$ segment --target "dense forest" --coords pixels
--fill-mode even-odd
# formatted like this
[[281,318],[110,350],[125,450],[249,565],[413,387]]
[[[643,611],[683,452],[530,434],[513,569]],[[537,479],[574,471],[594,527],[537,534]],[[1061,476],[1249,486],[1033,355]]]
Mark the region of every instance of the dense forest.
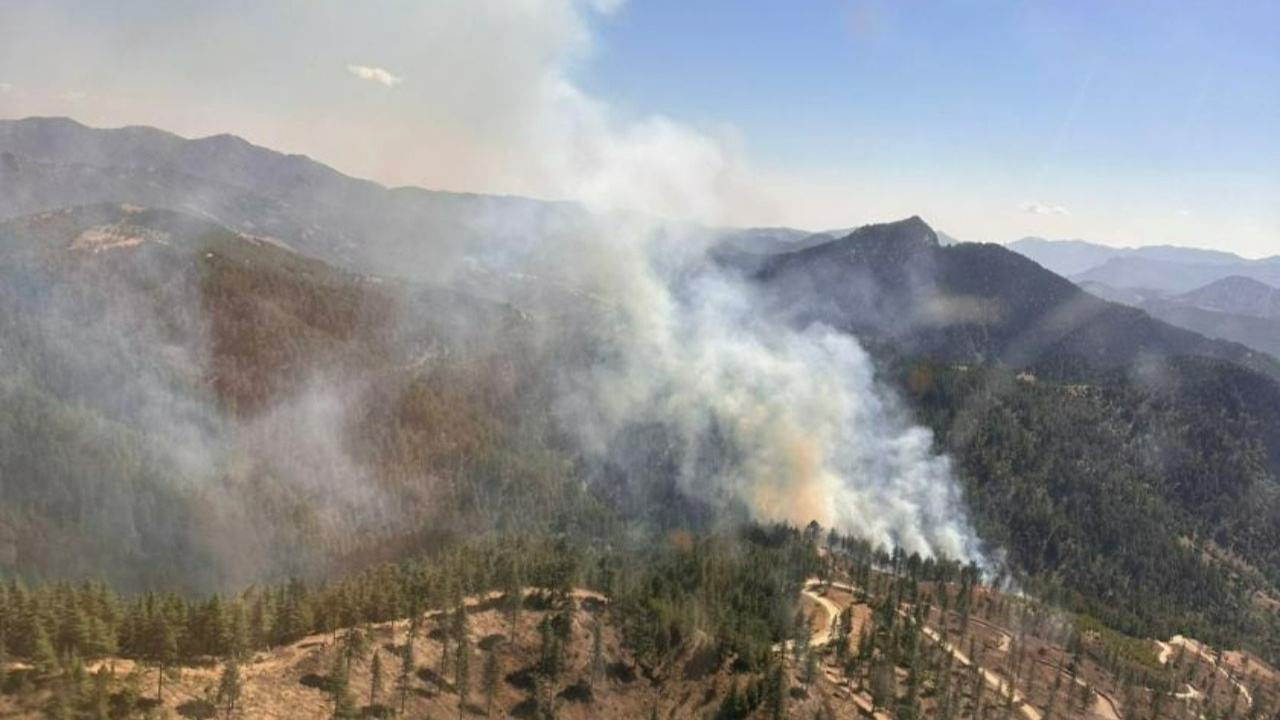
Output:
[[[1204,716],[1243,720],[1268,717],[1280,697],[1274,672],[1256,660],[1224,670],[1221,659],[1193,644],[1158,656],[1151,642],[1118,633],[1086,615],[1070,616],[1034,597],[996,592],[975,565],[887,550],[822,529],[748,524],[715,532],[678,534],[657,545],[612,536],[606,544],[526,536],[492,536],[409,561],[379,565],[339,581],[312,584],[296,581],[201,597],[167,594],[119,595],[100,582],[30,586],[14,581],[0,589],[0,706],[51,718],[250,717],[248,689],[267,681],[304,688],[324,709],[313,718],[421,716],[424,702],[460,716],[597,717],[620,693],[637,701],[628,717],[670,716],[682,720],[817,718],[828,720],[884,714],[897,719],[1066,718],[1121,712],[1123,717],[1181,720]],[[284,657],[310,657],[285,676],[269,675]],[[1190,704],[1182,686],[1204,689]]]
[[[343,580],[312,585],[299,581],[203,597],[161,593],[121,596],[101,582],[29,586],[13,580],[0,589],[0,670],[2,691],[22,698],[47,693],[49,717],[132,717],[157,705],[144,701],[141,688],[105,695],[112,666],[98,661],[127,658],[156,670],[155,701],[162,701],[164,678],[171,669],[218,660],[231,665],[311,635],[331,634],[343,648],[356,643],[368,654],[368,640],[360,637],[371,625],[406,620],[408,636],[432,630],[425,623],[439,624],[446,642],[469,642],[463,629],[468,608],[497,607],[513,622],[525,609],[545,613],[551,634],[542,653],[561,654],[573,595],[594,590],[610,600],[608,608],[628,647],[643,665],[653,667],[699,632],[713,639],[716,664],[731,660],[746,674],[768,666],[771,646],[808,629],[797,617],[797,598],[805,580],[820,569],[816,534],[790,528],[750,526],[654,546],[614,536],[607,550],[580,537],[500,536],[469,541],[419,560],[375,566]],[[326,686],[334,695],[334,717],[355,717],[345,687]],[[556,682],[556,660],[546,660],[533,670]],[[97,664],[101,682],[91,681],[85,667]],[[418,671],[411,657],[403,657],[409,675]]]
[[1010,564],[1036,592],[1134,635],[1164,637],[1181,632],[1230,644],[1246,642],[1275,657],[1280,627],[1265,598],[1274,596],[1280,512],[1274,444],[1265,435],[1274,424],[1279,393],[1229,365],[1190,358],[1175,361],[1162,378],[1145,380],[1122,373],[1095,373],[1082,377],[927,363],[903,363],[901,379],[921,417],[935,429],[943,446],[954,456],[983,537],[1008,551]]

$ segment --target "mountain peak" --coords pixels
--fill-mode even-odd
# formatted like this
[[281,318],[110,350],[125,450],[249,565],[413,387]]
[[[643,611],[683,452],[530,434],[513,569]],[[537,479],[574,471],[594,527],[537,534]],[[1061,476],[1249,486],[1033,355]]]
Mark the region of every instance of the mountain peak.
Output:
[[856,229],[841,242],[850,245],[855,251],[898,257],[908,256],[937,249],[940,245],[936,232],[919,216],[912,216],[906,219],[885,223],[866,225]]
[[1280,290],[1255,278],[1238,275],[1233,275],[1215,281],[1176,298],[1177,301],[1207,310],[1251,317],[1280,319]]
[[936,241],[936,234],[932,227],[918,215],[914,215],[907,218],[900,220],[868,225],[858,228],[855,232],[866,230],[880,230],[888,232],[899,233],[905,235],[923,236]]

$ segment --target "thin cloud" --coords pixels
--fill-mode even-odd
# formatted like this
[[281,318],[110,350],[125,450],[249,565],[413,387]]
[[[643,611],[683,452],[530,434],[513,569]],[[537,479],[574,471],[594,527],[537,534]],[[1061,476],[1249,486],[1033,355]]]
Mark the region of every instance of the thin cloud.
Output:
[[1042,203],[1033,201],[1029,201],[1021,204],[1019,208],[1025,212],[1038,215],[1071,215],[1071,211],[1062,206],[1052,206]]
[[0,93],[8,93],[12,91],[14,87],[11,83],[4,82],[0,82]]
[[54,95],[56,99],[68,102],[76,102],[87,99],[88,95],[86,92],[77,90],[71,90]]
[[347,69],[350,73],[363,80],[376,82],[388,87],[393,87],[399,85],[404,81],[403,77],[397,76],[382,68],[378,67],[373,67],[355,64],[348,64]]

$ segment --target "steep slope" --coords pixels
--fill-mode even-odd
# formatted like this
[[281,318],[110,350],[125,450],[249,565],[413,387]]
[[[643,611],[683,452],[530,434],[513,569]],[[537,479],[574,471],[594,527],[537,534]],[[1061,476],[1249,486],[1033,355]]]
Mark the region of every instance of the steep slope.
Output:
[[[235,233],[196,217],[128,205],[100,205],[41,213],[0,225],[0,483],[0,567],[32,577],[106,576],[123,587],[216,587],[276,574],[318,572],[355,554],[378,553],[426,534],[446,537],[482,512],[493,521],[540,522],[574,503],[565,493],[564,461],[551,446],[533,373],[529,321],[513,311],[434,288],[393,283],[332,268],[257,237]],[[486,327],[487,338],[460,329]]]
[[1141,308],[1154,317],[1170,324],[1212,337],[1240,344],[1275,357],[1280,357],[1280,319],[1267,318],[1210,310],[1173,300],[1153,300],[1142,303]]
[[918,217],[896,223],[867,226],[842,239],[808,249],[774,256],[754,274],[773,307],[803,324],[820,322],[852,332],[867,341],[891,343],[899,352],[958,362],[996,362],[1015,367],[1061,368],[1071,364],[1098,369],[1130,365],[1138,361],[1176,355],[1194,355],[1228,360],[1280,378],[1280,363],[1241,346],[1211,340],[1154,320],[1140,311],[1099,300],[1020,255],[996,245],[965,244],[942,248],[932,230]]

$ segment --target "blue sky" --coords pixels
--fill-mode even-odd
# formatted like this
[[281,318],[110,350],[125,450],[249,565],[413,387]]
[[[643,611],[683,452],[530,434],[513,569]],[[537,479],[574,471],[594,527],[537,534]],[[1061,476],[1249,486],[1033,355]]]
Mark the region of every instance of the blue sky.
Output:
[[14,29],[0,45],[0,117],[66,114],[92,125],[151,124],[190,136],[230,132],[283,151],[305,153],[349,173],[391,184],[562,197],[615,188],[634,173],[644,174],[643,188],[669,185],[667,195],[693,192],[689,176],[736,190],[710,204],[723,222],[829,228],[920,214],[939,228],[964,239],[1007,241],[1021,236],[1076,237],[1114,244],[1170,243],[1222,248],[1260,257],[1280,251],[1280,3],[1257,1],[1054,0],[1045,2],[914,0],[296,0],[47,0],[0,5],[0,27]]
[[[1021,191],[1025,201],[1072,213],[1043,218],[1046,233],[1101,204],[1118,226],[1127,207],[1145,217],[1168,215],[1130,241],[1191,240],[1177,226],[1200,225],[1191,218],[1280,207],[1280,4],[1256,2],[987,2],[815,0],[811,2],[649,0],[635,3],[600,25],[598,53],[583,70],[584,86],[631,109],[666,112],[695,122],[712,123],[728,117],[747,139],[751,154],[770,166],[823,175],[880,176],[982,188],[1003,196]],[[1280,252],[1280,219],[1273,209],[1241,251]],[[1101,239],[1123,240],[1121,234],[1100,229]]]
[[1270,171],[1280,165],[1280,80],[1279,3],[1212,2],[1152,3],[1081,0],[1060,3],[915,1],[879,2],[728,0],[639,0],[599,27],[599,52],[583,73],[588,89],[640,108],[706,121],[729,118],[753,139],[753,148],[769,161],[824,166],[834,162],[984,163],[1033,173],[1045,164],[1109,167],[1122,163],[1154,170],[1203,169]]

